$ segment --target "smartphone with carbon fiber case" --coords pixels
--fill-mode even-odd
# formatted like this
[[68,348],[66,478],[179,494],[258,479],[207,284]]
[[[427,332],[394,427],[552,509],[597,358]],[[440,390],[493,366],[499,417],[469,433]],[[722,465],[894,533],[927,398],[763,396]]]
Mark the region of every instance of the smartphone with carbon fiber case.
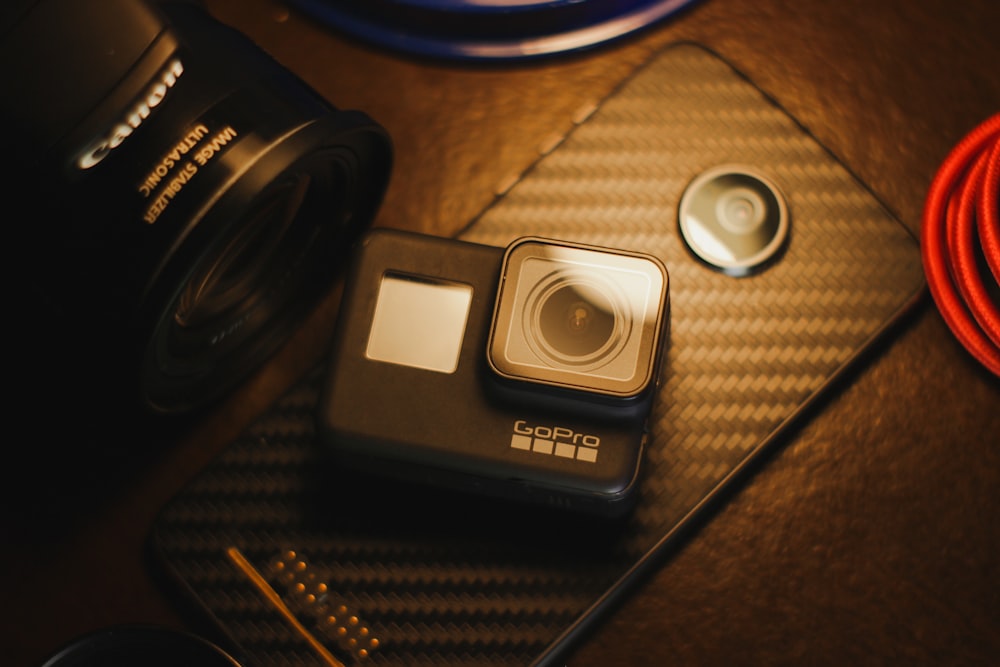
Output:
[[165,562],[249,655],[266,665],[312,653],[308,637],[295,636],[225,556],[236,548],[283,592],[282,573],[299,561],[322,584],[323,602],[315,596],[293,608],[306,631],[321,635],[325,610],[343,607],[365,628],[365,658],[371,665],[555,665],[632,584],[681,538],[682,531],[765,451],[924,293],[918,242],[863,184],[790,116],[721,57],[695,44],[677,44],[658,53],[580,120],[462,233],[460,240],[502,248],[526,234],[599,246],[639,249],[660,259],[670,275],[670,331],[661,386],[652,404],[648,440],[633,510],[620,522],[601,524],[548,511],[517,512],[508,502],[464,499],[414,486],[378,484],[324,466],[313,419],[323,374],[320,369],[280,401],[160,516],[154,537]]

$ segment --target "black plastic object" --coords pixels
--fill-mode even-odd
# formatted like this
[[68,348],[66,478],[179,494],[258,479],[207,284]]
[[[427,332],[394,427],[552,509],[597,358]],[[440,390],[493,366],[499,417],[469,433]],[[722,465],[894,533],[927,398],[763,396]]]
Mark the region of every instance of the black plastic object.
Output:
[[294,5],[332,27],[366,41],[395,50],[425,56],[464,60],[518,60],[582,50],[618,39],[666,19],[697,0],[498,0],[494,1],[454,0],[293,0]]
[[349,245],[373,221],[393,167],[391,141],[384,129],[362,112],[336,109],[242,34],[218,22],[198,3],[179,0],[109,0],[95,4],[61,0],[19,0],[0,16],[0,119],[6,127],[4,153],[17,168],[0,185],[5,201],[30,206],[30,214],[7,226],[6,261],[24,278],[6,290],[8,308],[23,322],[11,331],[26,362],[22,373],[11,380],[23,402],[13,412],[31,411],[35,421],[51,421],[53,381],[59,384],[61,421],[79,427],[103,414],[114,415],[98,428],[101,438],[132,412],[178,414],[194,411],[219,399],[277,350],[330,289]]
[[220,647],[201,637],[185,632],[157,626],[129,626],[112,627],[93,632],[72,641],[45,661],[40,667],[153,667],[240,667],[240,663]]
[[[787,114],[721,59],[697,45],[676,45],[655,56],[537,163],[508,191],[463,234],[464,239],[502,247],[525,234],[637,249],[660,257],[671,274],[671,327],[664,382],[653,408],[644,468],[635,508],[624,522],[602,523],[402,485],[380,483],[336,469],[322,457],[314,428],[320,371],[304,379],[172,501],[156,522],[154,541],[166,566],[244,648],[264,665],[289,664],[312,654],[308,643],[289,629],[230,561],[232,546],[281,587],[271,561],[288,550],[299,554],[326,592],[327,604],[349,608],[379,642],[370,665],[557,665],[567,649],[645,572],[680,543],[684,530],[751,469],[759,454],[781,442],[785,427],[810,413],[818,397],[926,292],[916,238],[839,162]],[[728,276],[695,258],[679,235],[676,210],[688,183],[713,165],[749,162],[780,186],[789,206],[791,227],[784,253],[766,269],[745,277]],[[314,603],[298,613],[304,627],[321,632],[323,613]]]
[[[647,420],[655,387],[662,340],[668,319],[667,276],[659,263],[646,257],[536,239],[524,240],[504,253],[497,247],[379,228],[358,243],[331,350],[325,390],[318,410],[319,435],[338,461],[412,481],[455,487],[464,491],[609,516],[625,514],[635,496]],[[610,337],[616,322],[621,346],[589,366],[558,365],[536,354],[518,334],[526,330],[538,336],[544,330],[532,316],[529,300],[554,302],[544,288],[562,284],[577,308],[585,306],[582,285],[600,284],[617,301],[607,304]],[[568,309],[555,305],[549,332],[563,333]],[[579,292],[564,287],[573,279]]]

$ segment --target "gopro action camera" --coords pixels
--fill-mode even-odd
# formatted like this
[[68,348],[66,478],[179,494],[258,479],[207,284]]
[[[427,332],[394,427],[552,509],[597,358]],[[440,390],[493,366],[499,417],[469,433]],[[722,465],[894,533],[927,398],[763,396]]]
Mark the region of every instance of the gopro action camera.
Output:
[[335,460],[379,474],[486,495],[609,516],[619,516],[630,509],[645,441],[646,422],[658,383],[669,318],[669,275],[660,260],[644,254],[531,237],[520,239],[503,248],[389,229],[374,229],[360,241],[348,279],[319,408],[320,437]]

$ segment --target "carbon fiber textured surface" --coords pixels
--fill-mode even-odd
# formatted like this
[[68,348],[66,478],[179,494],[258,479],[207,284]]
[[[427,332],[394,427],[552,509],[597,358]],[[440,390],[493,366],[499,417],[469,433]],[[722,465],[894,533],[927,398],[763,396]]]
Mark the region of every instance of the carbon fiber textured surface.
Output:
[[[306,377],[164,509],[152,539],[167,566],[256,665],[331,664],[324,650],[346,665],[521,665],[551,661],[561,646],[652,552],[663,546],[717,492],[922,292],[923,278],[916,241],[842,165],[781,110],[723,61],[696,45],[675,45],[665,50],[578,123],[462,235],[467,240],[501,246],[527,233],[650,252],[663,258],[671,274],[672,321],[664,385],[653,414],[639,501],[626,523],[614,525],[368,480],[330,468],[315,444],[313,422],[321,369]],[[695,261],[677,234],[676,210],[685,187],[699,172],[723,162],[750,164],[772,176],[787,198],[792,220],[790,240],[779,262],[750,278],[732,278]]]

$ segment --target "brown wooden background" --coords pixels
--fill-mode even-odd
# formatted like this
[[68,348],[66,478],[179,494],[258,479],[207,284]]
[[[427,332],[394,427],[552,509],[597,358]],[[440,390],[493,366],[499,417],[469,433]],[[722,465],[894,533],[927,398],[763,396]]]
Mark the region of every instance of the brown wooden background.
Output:
[[[987,374],[957,345],[928,298],[906,325],[746,484],[568,660],[572,667],[614,665],[829,664],[1000,665],[1000,380]],[[495,185],[533,160],[538,146],[584,102],[603,95],[660,44],[679,39],[697,40],[720,52],[781,103],[856,172],[912,230],[917,231],[927,186],[947,151],[971,128],[1000,109],[1000,5],[994,0],[705,0],[675,19],[631,39],[593,52],[529,64],[474,66],[420,61],[352,43],[271,0],[209,0],[213,13],[247,34],[340,108],[361,108],[387,128],[395,141],[397,166],[377,224],[451,234],[490,201]],[[35,494],[17,494],[4,513],[0,663],[34,666],[59,646],[86,631],[124,622],[151,622],[208,632],[179,609],[145,562],[144,542],[157,510],[322,355],[336,312],[334,293],[283,351],[216,410],[145,452],[87,472],[85,483],[72,486],[36,484]],[[38,434],[6,437],[12,466],[19,446],[46,446]]]

